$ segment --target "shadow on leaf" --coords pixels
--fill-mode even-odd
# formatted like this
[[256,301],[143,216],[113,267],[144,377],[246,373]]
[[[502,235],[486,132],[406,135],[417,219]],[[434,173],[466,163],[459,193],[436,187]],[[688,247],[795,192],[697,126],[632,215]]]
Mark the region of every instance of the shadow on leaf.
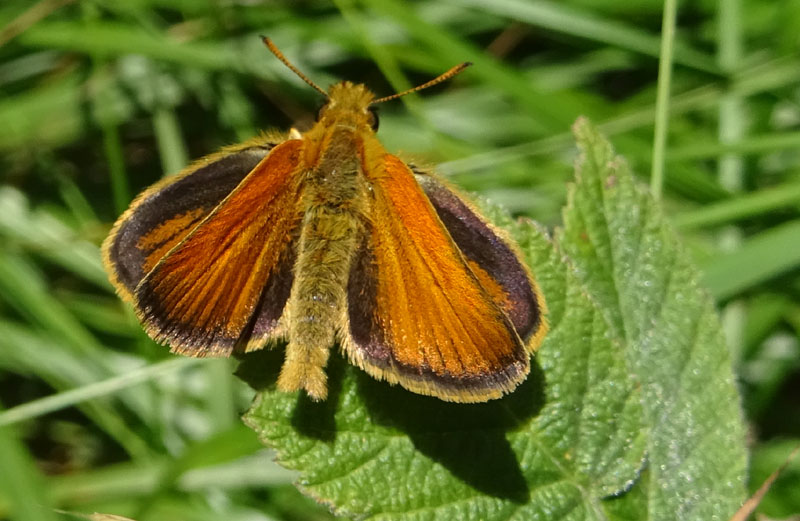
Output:
[[[412,393],[400,387],[375,380],[359,369],[349,365],[341,356],[333,355],[327,367],[329,394],[326,401],[314,402],[301,392],[297,396],[290,421],[299,434],[328,443],[336,440],[336,413],[339,408],[344,379],[352,379],[355,383],[355,390],[350,382],[346,387],[356,392],[366,408],[371,423],[398,430],[408,436],[417,450],[444,467],[456,477],[482,493],[522,504],[529,500],[529,489],[518,461],[506,437],[508,432],[522,425],[539,412],[544,403],[544,374],[534,360],[529,377],[512,393],[500,399],[480,404],[458,404]],[[258,392],[275,392],[275,385],[285,351],[279,348],[259,351],[240,356],[241,363],[236,374]]]
[[328,395],[326,400],[317,402],[310,399],[305,392],[300,392],[291,419],[292,426],[305,436],[332,443],[335,439],[336,429],[335,414],[339,407],[339,401],[346,362],[339,356],[332,356],[325,371],[328,377]]
[[512,393],[501,399],[479,404],[457,404],[411,393],[403,388],[376,381],[360,371],[355,371],[358,391],[366,405],[372,422],[398,429],[407,435],[419,451],[446,468],[455,476],[482,493],[520,503],[529,501],[529,489],[518,461],[506,438],[506,433],[516,428],[538,413],[544,402],[544,374],[534,361],[529,377]]
[[[318,402],[313,401],[302,391],[298,393],[297,400],[290,420],[293,427],[302,435],[322,441],[334,442],[336,433],[335,414],[338,407],[342,386],[345,362],[342,357],[333,355],[325,371],[328,377],[328,396],[326,400]],[[259,393],[267,391],[275,392],[275,387],[285,354],[285,344],[274,348],[261,350],[237,356],[240,362],[235,374]]]
[[285,344],[281,344],[273,348],[267,349],[263,349],[243,354],[235,353],[234,357],[240,362],[234,374],[245,382],[257,392],[263,392],[271,389],[275,386],[285,354]]

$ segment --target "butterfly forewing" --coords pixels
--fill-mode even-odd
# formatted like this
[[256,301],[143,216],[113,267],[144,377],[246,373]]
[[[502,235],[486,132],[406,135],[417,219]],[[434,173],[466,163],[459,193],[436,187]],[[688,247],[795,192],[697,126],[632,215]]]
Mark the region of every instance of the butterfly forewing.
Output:
[[257,347],[274,334],[292,283],[293,243],[302,214],[297,208],[302,140],[289,140],[275,147],[220,204],[154,267],[135,289],[136,309],[152,337],[168,343],[176,351],[196,356],[229,354],[238,345],[246,349]]
[[198,161],[179,174],[165,179],[144,191],[118,220],[103,246],[104,262],[119,293],[126,301],[132,302],[135,288],[148,272],[225,198],[258,163],[267,155],[274,145],[273,140],[265,137]]
[[535,350],[547,328],[543,315],[543,299],[535,283],[508,240],[496,229],[489,224],[466,202],[449,187],[435,177],[414,169],[417,180],[434,207],[439,217],[470,266],[483,285],[508,315],[521,339],[526,340],[530,349]]
[[345,346],[350,358],[374,376],[396,382],[416,392],[460,402],[484,401],[511,389],[527,374],[529,366],[528,355],[508,316],[469,267],[409,169],[404,163],[394,156],[385,155],[383,173],[371,179],[374,197],[370,222],[381,224],[370,226],[352,269],[348,290],[350,336]]

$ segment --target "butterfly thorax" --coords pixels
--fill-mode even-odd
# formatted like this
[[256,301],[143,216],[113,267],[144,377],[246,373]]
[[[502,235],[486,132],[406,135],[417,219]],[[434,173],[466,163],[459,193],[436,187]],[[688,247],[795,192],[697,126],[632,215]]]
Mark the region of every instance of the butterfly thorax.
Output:
[[[311,129],[303,135],[305,164],[311,168],[318,167],[323,160],[322,154],[326,154],[328,163],[335,164],[339,160],[353,160],[362,152],[364,139],[377,143],[373,131],[374,116],[368,108],[373,95],[364,85],[342,82],[331,86],[328,99],[319,112],[317,121]],[[323,167],[316,170],[327,172]]]

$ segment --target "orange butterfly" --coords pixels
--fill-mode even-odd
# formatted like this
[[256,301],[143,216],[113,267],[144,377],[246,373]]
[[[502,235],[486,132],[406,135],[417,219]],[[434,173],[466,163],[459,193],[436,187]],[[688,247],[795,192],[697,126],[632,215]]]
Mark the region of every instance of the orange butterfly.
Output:
[[260,349],[276,339],[287,339],[286,356],[277,384],[282,391],[304,389],[312,399],[321,400],[328,394],[325,368],[331,346],[337,341],[351,362],[376,378],[399,384],[411,391],[453,402],[483,402],[513,390],[529,373],[530,358],[547,331],[544,299],[510,240],[440,179],[389,154],[375,137],[378,121],[372,105],[445,81],[470,65],[465,63],[414,89],[376,100],[365,86],[344,82],[332,85],[327,93],[292,66],[268,38],[263,39],[268,48],[296,74],[328,99],[308,133],[266,134],[209,156],[142,192],[116,223],[103,245],[104,264],[119,295],[133,305],[148,334],[179,353],[194,356],[227,356],[232,353]]

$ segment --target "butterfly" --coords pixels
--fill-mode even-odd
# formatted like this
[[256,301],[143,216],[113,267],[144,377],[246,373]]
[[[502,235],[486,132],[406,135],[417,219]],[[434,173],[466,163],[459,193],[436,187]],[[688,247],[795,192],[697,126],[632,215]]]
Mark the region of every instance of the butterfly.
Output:
[[286,339],[286,354],[276,386],[283,391],[304,390],[313,401],[327,398],[326,365],[332,345],[338,344],[349,361],[374,377],[421,394],[460,403],[483,402],[512,391],[528,375],[531,356],[547,332],[545,301],[510,237],[489,223],[468,200],[431,172],[416,167],[387,152],[377,138],[378,119],[375,105],[447,80],[468,66],[467,62],[414,89],[378,99],[363,85],[343,81],[323,90],[294,67],[267,37],[264,44],[288,67],[326,99],[314,125],[308,132],[268,133],[203,158],[142,192],[119,218],[102,246],[103,260],[110,279],[122,299],[132,304],[148,335],[177,353],[199,357],[249,352]]

